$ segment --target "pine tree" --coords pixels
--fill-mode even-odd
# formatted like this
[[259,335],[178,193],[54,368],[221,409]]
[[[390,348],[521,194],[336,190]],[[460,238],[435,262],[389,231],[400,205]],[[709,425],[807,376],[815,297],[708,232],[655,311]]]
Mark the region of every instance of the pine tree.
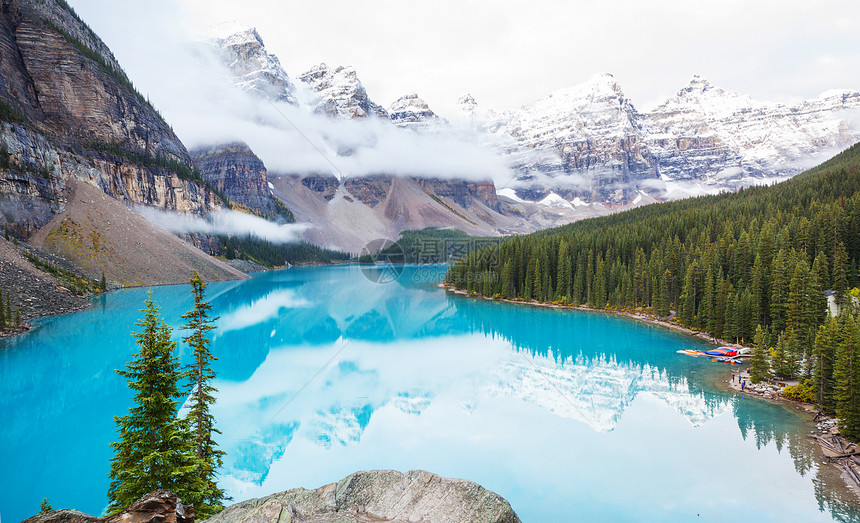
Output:
[[814,360],[813,374],[818,402],[827,412],[833,412],[835,405],[833,396],[834,384],[833,377],[838,331],[837,322],[832,318],[828,318],[827,322],[818,328],[818,333],[815,339],[813,352]]
[[569,255],[567,243],[565,240],[561,240],[559,245],[556,284],[557,282],[556,297],[560,300],[565,296],[569,296],[570,278],[571,278],[570,274],[565,271],[566,264],[569,263]]
[[809,308],[807,304],[810,294],[808,286],[810,278],[809,267],[805,260],[800,260],[796,265],[790,282],[786,316],[786,329],[792,332],[802,346],[805,346],[807,336],[806,313]]
[[48,512],[51,512],[53,509],[47,498],[48,497],[44,497],[40,504],[39,514],[44,514]]
[[[195,439],[196,454],[200,462],[199,476],[206,486],[195,506],[195,515],[202,519],[218,512],[223,509],[222,501],[225,497],[224,491],[217,486],[216,481],[217,472],[222,465],[222,457],[225,453],[217,448],[213,435],[221,433],[215,426],[215,420],[209,409],[214,403],[217,390],[212,384],[215,374],[211,367],[212,362],[216,360],[210,349],[209,332],[216,327],[212,324],[218,319],[208,316],[212,305],[206,301],[204,296],[206,285],[195,270],[190,282],[194,301],[194,308],[181,317],[186,320],[184,328],[192,333],[183,339],[193,350],[194,358],[192,363],[187,367],[186,372],[191,382],[191,391],[187,419]],[[488,281],[490,272],[485,272]]]
[[669,316],[670,312],[670,289],[672,281],[672,276],[670,271],[666,269],[660,278],[659,285],[660,290],[656,308],[655,309],[656,315],[664,317]]
[[765,341],[765,337],[761,325],[758,324],[754,338],[754,349],[750,358],[749,367],[750,378],[751,382],[756,383],[767,381],[771,377],[770,364],[768,356],[768,347]]
[[714,310],[713,329],[711,332],[713,336],[720,338],[724,336],[724,329],[726,321],[726,297],[727,297],[725,281],[723,278],[721,273],[719,273],[715,284]]
[[817,332],[817,328],[824,323],[827,317],[827,299],[825,293],[825,286],[827,267],[826,255],[820,254],[814,260],[810,276],[809,291],[809,295],[806,304],[804,323],[808,333],[808,339],[812,342]]
[[853,317],[849,315],[845,322],[842,335],[842,340],[836,352],[836,366],[834,371],[836,412],[840,420],[840,431],[846,438],[856,441],[860,438],[860,334]]
[[790,355],[788,353],[788,348],[789,342],[786,338],[785,334],[781,334],[778,338],[777,342],[773,350],[771,361],[773,370],[776,375],[781,378],[789,378],[792,374],[790,359]]
[[706,273],[704,293],[699,309],[698,316],[699,324],[703,330],[713,333],[714,329],[714,281],[712,268],[709,265]]
[[771,279],[772,277],[771,286],[770,307],[771,323],[776,333],[785,329],[785,320],[786,304],[788,297],[788,291],[790,275],[788,273],[788,257],[784,249],[780,249],[772,262]]
[[836,247],[832,271],[833,277],[833,289],[835,292],[836,303],[840,306],[844,305],[846,293],[848,288],[847,270],[848,268],[848,259],[845,245],[840,241]]
[[767,281],[764,266],[763,258],[760,253],[755,259],[752,271],[751,281],[752,295],[752,304],[753,322],[760,324],[767,324],[768,322],[767,293]]
[[99,288],[104,293],[107,289],[107,285],[106,278],[104,272],[102,272],[100,281]]
[[[1,290],[0,293],[0,332],[5,331],[7,326],[7,320],[4,309],[2,305],[3,301],[2,297],[3,295]],[[11,317],[9,320],[11,321]]]
[[605,263],[602,254],[598,254],[595,266],[594,287],[594,306],[598,308],[605,308],[607,301],[606,283],[605,272]]
[[135,392],[134,403],[127,415],[114,418],[118,428],[119,441],[110,444],[116,453],[111,461],[108,513],[123,509],[150,491],[162,489],[171,490],[186,503],[196,503],[205,485],[195,473],[199,465],[194,446],[194,440],[184,421],[176,417],[179,404],[178,399],[183,396],[179,388],[181,373],[178,360],[173,354],[176,344],[170,339],[171,330],[158,315],[159,309],[149,294],[145,302],[144,317],[136,324],[142,331],[133,333],[139,349],[125,369],[116,371],[128,381],[128,387]]
[[694,260],[686,273],[683,289],[681,296],[681,303],[679,309],[679,318],[684,325],[691,326],[695,326],[694,321],[697,310],[697,295],[698,291],[696,283],[696,279],[698,271],[698,265]]
[[510,260],[504,262],[501,272],[501,294],[502,298],[507,299],[511,299],[511,264]]
[[526,301],[530,301],[533,296],[533,285],[535,277],[535,258],[530,258],[526,266],[525,277],[522,296]]

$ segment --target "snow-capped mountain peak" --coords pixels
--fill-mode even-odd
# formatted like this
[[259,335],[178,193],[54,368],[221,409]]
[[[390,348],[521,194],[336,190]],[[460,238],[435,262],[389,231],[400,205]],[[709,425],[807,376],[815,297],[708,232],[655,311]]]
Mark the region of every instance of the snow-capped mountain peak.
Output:
[[316,94],[317,98],[314,105],[314,112],[326,114],[332,117],[359,118],[374,116],[388,119],[388,114],[386,110],[372,101],[368,96],[353,67],[346,66],[331,67],[322,62],[297,78]]
[[471,94],[467,93],[458,99],[458,104],[463,107],[474,107],[478,105],[475,99]]
[[423,126],[431,122],[438,120],[438,116],[430,109],[428,104],[415,93],[411,93],[403,96],[392,103],[389,107],[388,111],[391,121],[397,125],[402,126]]
[[235,84],[244,90],[272,100],[285,102],[296,105],[295,87],[281,65],[277,57],[267,51],[261,37],[255,28],[246,28],[216,39],[214,42],[222,60],[233,76]]
[[676,110],[680,108],[687,110],[691,110],[721,118],[727,117],[735,113],[753,109],[764,109],[776,107],[780,104],[758,101],[748,96],[713,85],[707,80],[698,75],[694,75],[690,82],[674,96],[670,98],[654,111],[658,112],[664,110]]
[[578,86],[561,89],[518,110],[496,113],[477,105],[471,97],[461,99],[460,107],[477,126],[496,138],[497,148],[521,174],[521,180],[534,180],[528,192],[540,199],[552,190],[568,201],[602,202],[613,205],[649,203],[643,194],[659,194],[664,186],[664,194],[714,192],[753,184],[762,179],[787,177],[860,140],[860,133],[850,124],[860,112],[860,93],[853,91],[829,91],[815,99],[792,105],[761,101],[721,87],[696,74],[673,96],[647,114],[637,111],[612,74],[597,74]]

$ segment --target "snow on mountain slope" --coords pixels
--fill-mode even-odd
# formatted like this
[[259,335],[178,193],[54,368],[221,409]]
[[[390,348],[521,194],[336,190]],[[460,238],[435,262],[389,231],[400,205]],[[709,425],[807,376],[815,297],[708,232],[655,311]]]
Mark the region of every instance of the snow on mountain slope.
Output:
[[523,180],[533,179],[529,185],[553,190],[569,199],[580,197],[589,201],[609,199],[616,203],[624,203],[634,179],[654,176],[650,155],[639,129],[641,117],[611,74],[599,74],[579,86],[559,90],[536,102],[517,110],[499,113],[483,109],[469,95],[460,99],[460,110],[476,127],[493,136],[496,141],[491,145],[508,158]]
[[651,112],[644,124],[648,143],[657,160],[661,180],[694,180],[707,181],[721,185],[747,177],[762,178],[792,175],[814,163],[818,163],[834,152],[853,144],[860,135],[849,127],[850,111],[857,111],[860,115],[860,93],[844,91],[826,93],[818,98],[793,105],[756,101],[749,97],[714,86],[700,76],[694,76],[688,85]]
[[374,116],[388,119],[388,112],[369,98],[363,85],[359,80],[354,69],[350,67],[329,67],[325,63],[321,63],[298,77],[301,82],[317,95],[313,103],[313,111],[333,117],[352,118],[362,118],[370,116]]
[[860,116],[860,93],[853,91],[830,91],[817,98],[792,105],[764,102],[714,86],[697,75],[679,92],[649,113],[639,113],[610,74],[601,74],[576,87],[559,90],[538,101],[514,111],[497,112],[483,108],[469,95],[460,99],[461,116],[491,137],[486,143],[505,156],[516,170],[527,199],[542,199],[549,189],[570,201],[576,198],[615,206],[629,204],[644,193],[661,198],[731,189],[794,175],[860,139],[860,131],[851,125]]
[[[521,212],[544,225],[556,225],[584,215],[600,214],[664,200],[714,192],[785,179],[859,140],[860,131],[851,124],[860,121],[860,93],[853,91],[830,91],[813,100],[789,105],[762,101],[712,85],[698,75],[674,95],[649,112],[639,112],[612,74],[599,74],[580,85],[559,90],[518,110],[496,111],[479,105],[470,94],[459,99],[460,115],[452,120],[442,119],[415,93],[398,98],[387,110],[372,100],[352,67],[318,66],[301,75],[294,86],[273,56],[266,51],[256,30],[244,30],[218,41],[233,54],[229,65],[239,85],[253,92],[260,92],[260,79],[280,78],[283,91],[299,102],[298,112],[327,116],[323,125],[311,118],[305,122],[311,134],[321,134],[318,140],[337,156],[395,158],[409,140],[444,137],[454,143],[468,142],[482,152],[489,150],[500,156],[515,174],[513,181],[502,165],[487,175],[506,187],[499,192],[507,204],[522,206]],[[436,158],[460,158],[448,145],[427,148],[423,142],[407,157],[414,159],[416,151],[439,151],[420,165],[434,164]],[[415,172],[386,165],[377,174],[388,177],[394,172]],[[417,131],[404,140],[401,129]],[[436,173],[420,173],[423,178],[432,179]],[[296,172],[299,177],[310,176],[311,172]],[[495,231],[507,230],[507,223]]]
[[548,195],[538,202],[540,204],[549,207],[567,209],[573,209],[574,207],[572,204],[554,192],[550,192]]
[[396,100],[389,106],[388,113],[390,120],[397,125],[403,127],[424,127],[439,120],[438,116],[430,109],[427,103],[416,94],[412,93],[403,96]]
[[282,67],[277,57],[266,50],[262,39],[254,27],[236,32],[215,40],[215,45],[222,59],[232,74],[236,85],[246,91],[251,92],[272,100],[286,102],[293,105],[297,105],[296,88]]

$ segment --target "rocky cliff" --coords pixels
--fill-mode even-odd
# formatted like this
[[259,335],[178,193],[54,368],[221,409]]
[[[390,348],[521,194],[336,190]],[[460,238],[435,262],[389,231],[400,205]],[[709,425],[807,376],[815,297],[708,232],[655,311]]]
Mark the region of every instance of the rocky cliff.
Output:
[[273,220],[293,222],[292,215],[281,202],[272,196],[266,167],[263,163],[245,143],[241,142],[197,148],[192,151],[192,157],[203,178],[213,186],[219,189],[232,203],[237,204],[252,212]]
[[448,522],[515,523],[520,521],[510,504],[500,496],[470,481],[444,478],[425,471],[411,471],[404,473],[393,471],[370,471],[355,473],[337,482],[312,490],[299,488],[235,504],[205,521],[209,523],[277,523],[288,521],[307,523],[327,523],[331,522],[354,523],[387,522]]
[[222,203],[205,186],[196,181],[190,156],[170,127],[143,96],[139,94],[105,45],[65,3],[55,0],[2,0],[0,12],[0,172],[0,223],[7,224],[20,235],[26,236],[48,221],[63,205],[63,189],[70,178],[88,181],[118,199],[170,209],[200,212],[218,207]]

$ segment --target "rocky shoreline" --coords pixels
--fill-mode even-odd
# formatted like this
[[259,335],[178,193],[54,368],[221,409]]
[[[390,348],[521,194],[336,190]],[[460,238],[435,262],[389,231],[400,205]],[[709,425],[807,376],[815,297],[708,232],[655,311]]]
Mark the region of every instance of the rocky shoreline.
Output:
[[520,519],[507,501],[499,495],[469,480],[445,478],[423,470],[412,470],[404,473],[391,470],[359,471],[338,481],[313,490],[298,488],[234,504],[205,521],[209,523],[278,523],[286,521],[309,523],[348,523],[434,521],[440,522],[461,521],[492,523],[520,523]]
[[[354,473],[336,482],[312,490],[297,488],[233,504],[205,521],[209,523],[336,523],[405,522],[444,522],[521,523],[519,518],[509,503],[499,495],[469,480],[447,478],[422,470],[412,470],[404,473],[391,470],[374,470]],[[24,523],[195,523],[193,506],[186,506],[170,491],[157,491],[146,495],[124,510],[104,518],[95,517],[71,509],[51,510],[26,519]]]

